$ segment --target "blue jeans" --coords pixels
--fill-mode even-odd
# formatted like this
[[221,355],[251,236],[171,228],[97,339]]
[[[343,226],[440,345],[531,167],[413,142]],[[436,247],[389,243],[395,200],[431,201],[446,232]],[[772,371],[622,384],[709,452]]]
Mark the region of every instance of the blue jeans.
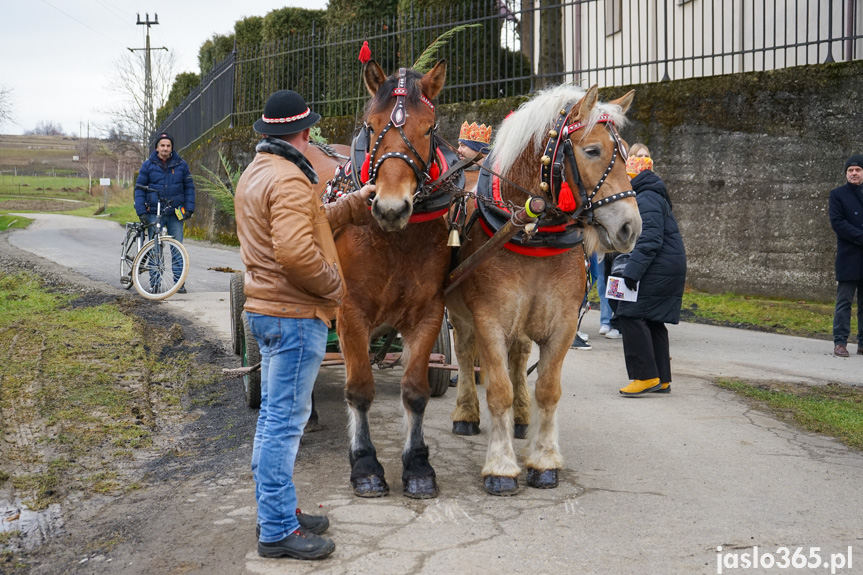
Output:
[[597,261],[597,257],[595,254],[591,256],[591,267],[595,269],[596,283],[600,304],[600,325],[610,325],[612,314],[612,309],[605,295],[606,289],[605,266],[603,261]]
[[861,307],[861,296],[863,296],[863,280],[860,281],[849,281],[837,282],[837,295],[833,325],[833,334],[834,344],[846,345],[850,335],[850,330],[851,310],[856,290],[857,295],[858,347],[863,341],[863,307]]
[[311,413],[311,397],[313,386],[325,353],[328,328],[324,322],[318,319],[283,318],[245,312],[261,353],[261,403],[253,445],[252,466],[258,510],[258,523],[261,528],[260,542],[274,542],[282,540],[300,527],[296,516],[297,498],[293,478],[294,467],[301,436]]
[[[182,243],[184,236],[184,225],[183,221],[179,220],[173,212],[168,212],[161,215],[160,221],[162,228],[166,230],[168,235],[173,237]],[[149,223],[155,223],[157,218],[156,214],[145,214]],[[151,240],[155,232],[155,228],[149,228],[149,237]]]

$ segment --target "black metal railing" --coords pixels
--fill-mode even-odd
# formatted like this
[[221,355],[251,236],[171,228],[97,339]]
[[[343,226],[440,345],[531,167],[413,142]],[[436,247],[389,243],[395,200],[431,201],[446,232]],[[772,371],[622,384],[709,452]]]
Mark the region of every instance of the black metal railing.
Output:
[[398,15],[359,25],[333,26],[257,46],[242,47],[220,64],[159,128],[173,132],[179,150],[226,120],[237,126],[251,125],[261,114],[267,97],[276,89],[291,88],[302,94],[313,109],[326,116],[359,116],[368,97],[361,78],[361,64],[356,57],[364,40],[369,42],[373,56],[389,74],[401,66],[410,67],[438,37],[460,26],[468,27],[452,36],[436,55],[448,61],[447,82],[438,100],[443,103],[489,99],[530,93],[545,86],[566,82],[604,86],[625,85],[861,59],[863,52],[863,16],[856,0],[571,0],[481,0],[437,10],[409,10]]

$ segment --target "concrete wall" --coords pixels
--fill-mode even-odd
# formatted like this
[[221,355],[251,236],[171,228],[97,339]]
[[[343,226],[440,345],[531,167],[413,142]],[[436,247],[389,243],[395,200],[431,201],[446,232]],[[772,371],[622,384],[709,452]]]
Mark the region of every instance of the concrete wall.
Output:
[[[863,61],[605,89],[600,98],[611,100],[634,88],[636,99],[628,115],[632,123],[621,131],[628,143],[643,142],[649,146],[655,161],[655,170],[667,183],[689,256],[688,284],[699,290],[831,301],[835,294],[834,272],[835,240],[827,214],[828,191],[844,183],[843,164],[849,154],[863,151],[858,109],[863,87]],[[243,167],[251,160],[257,138],[250,128],[235,128],[222,132],[184,155],[195,171],[196,162],[215,169],[220,148]],[[496,125],[525,98],[513,98],[438,107],[440,132],[452,143],[464,118]],[[198,199],[197,224],[205,227],[210,238],[223,240],[233,235],[233,219],[217,212],[205,198]],[[354,117],[323,119],[322,134],[332,142],[348,143],[358,120]]]

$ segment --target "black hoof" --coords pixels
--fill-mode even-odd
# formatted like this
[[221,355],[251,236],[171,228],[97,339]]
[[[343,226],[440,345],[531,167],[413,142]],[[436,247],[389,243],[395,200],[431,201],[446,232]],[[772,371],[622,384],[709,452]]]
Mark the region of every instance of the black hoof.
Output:
[[526,479],[528,486],[540,489],[546,489],[557,488],[559,481],[559,469],[553,469],[539,470],[532,468],[527,468],[527,477]]
[[526,424],[516,424],[514,427],[514,438],[519,439],[524,439],[527,437],[527,433],[528,425]]
[[453,423],[452,433],[457,435],[468,436],[477,435],[480,433],[479,422],[455,421]]
[[437,497],[439,493],[435,477],[414,477],[407,480],[403,484],[404,495],[410,498],[417,499],[428,499]]
[[511,496],[517,494],[519,490],[517,478],[513,478],[500,476],[486,476],[484,479],[484,487],[489,494],[499,496]]
[[375,476],[351,479],[352,485],[355,495],[365,498],[374,498],[386,496],[389,492],[388,486],[384,478]]

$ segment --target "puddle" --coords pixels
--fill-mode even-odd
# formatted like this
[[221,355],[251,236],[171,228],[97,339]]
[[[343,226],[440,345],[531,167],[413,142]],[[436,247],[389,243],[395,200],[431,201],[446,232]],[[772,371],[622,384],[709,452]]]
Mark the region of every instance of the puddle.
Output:
[[15,547],[20,547],[26,550],[30,550],[43,544],[62,530],[64,523],[59,503],[52,504],[46,509],[38,511],[33,511],[29,509],[18,500],[12,502],[0,500],[0,534],[17,531],[20,535],[10,539],[9,544]]

